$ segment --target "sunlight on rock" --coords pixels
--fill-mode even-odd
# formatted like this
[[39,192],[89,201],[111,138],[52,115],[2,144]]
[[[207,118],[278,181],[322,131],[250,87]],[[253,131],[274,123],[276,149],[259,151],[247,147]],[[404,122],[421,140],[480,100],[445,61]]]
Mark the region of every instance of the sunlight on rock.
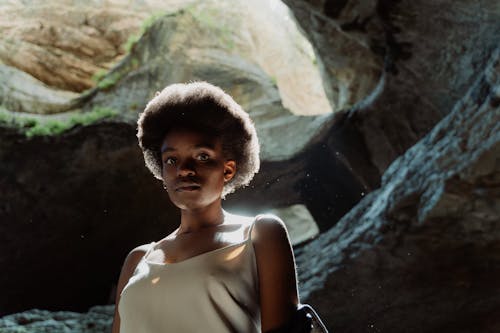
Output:
[[297,245],[313,238],[318,235],[319,231],[318,227],[309,211],[305,205],[298,204],[287,207],[269,210],[267,213],[273,214],[281,218],[286,225],[292,245]]

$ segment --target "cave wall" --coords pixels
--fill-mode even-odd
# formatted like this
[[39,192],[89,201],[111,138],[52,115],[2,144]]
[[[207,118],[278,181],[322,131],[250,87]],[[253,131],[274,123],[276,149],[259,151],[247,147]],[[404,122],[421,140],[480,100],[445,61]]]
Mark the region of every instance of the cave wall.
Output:
[[[498,44],[498,32],[500,28],[500,10],[495,0],[478,2],[462,1],[395,1],[321,0],[317,1],[285,0],[295,15],[297,21],[313,45],[323,65],[323,74],[329,92],[345,91],[345,104],[332,100],[337,106],[350,114],[349,121],[343,126],[350,127],[350,134],[357,131],[366,148],[365,165],[375,165],[380,176],[395,158],[402,154],[432,129],[437,122],[450,112],[454,104],[467,92],[478,73],[482,71],[492,52]],[[356,173],[362,179],[367,170],[359,168]],[[352,73],[346,79],[346,72]]]
[[0,315],[35,308],[54,310],[66,309],[76,311],[85,311],[92,305],[113,302],[112,292],[122,264],[129,250],[152,239],[159,233],[173,231],[177,225],[167,223],[178,216],[178,212],[170,202],[160,182],[155,181],[143,165],[142,154],[136,143],[134,127],[123,123],[104,122],[89,126],[78,126],[60,136],[38,137],[27,140],[24,135],[7,128],[1,128],[0,155],[0,241],[2,245],[0,288],[2,295],[0,299]]
[[[83,311],[95,304],[112,303],[113,287],[127,250],[169,232],[178,216],[160,186],[146,170],[136,143],[134,122],[139,108],[161,83],[189,78],[208,79],[214,76],[261,118],[262,130],[270,135],[263,139],[276,149],[266,153],[261,172],[250,186],[229,197],[225,206],[236,209],[252,206],[256,210],[305,202],[324,234],[304,247],[296,248],[302,299],[316,305],[333,331],[486,332],[498,330],[498,223],[498,60],[494,48],[498,43],[500,10],[494,1],[471,2],[375,1],[287,1],[297,20],[313,44],[331,105],[339,111],[335,114],[297,119],[286,113],[272,78],[252,61],[232,55],[216,58],[220,50],[199,54],[211,55],[208,62],[193,63],[193,58],[173,59],[177,53],[168,48],[168,35],[160,28],[178,25],[173,14],[157,24],[134,50],[137,59],[124,59],[109,75],[126,68],[126,75],[116,86],[84,94],[78,104],[88,109],[110,102],[127,115],[115,121],[75,127],[60,136],[25,138],[22,132],[0,125],[0,231],[3,254],[0,261],[6,272],[0,280],[0,289],[5,296],[0,304],[0,315],[34,307]],[[277,159],[272,158],[280,145],[293,143],[295,138],[299,143]],[[160,45],[169,56],[153,58],[151,51]]]
[[468,92],[456,104],[451,112],[426,136],[390,165],[382,179],[380,188],[370,193],[332,228],[296,252],[302,300],[316,305],[333,332],[497,332],[500,328],[498,312],[500,304],[500,138],[500,49],[497,49]]

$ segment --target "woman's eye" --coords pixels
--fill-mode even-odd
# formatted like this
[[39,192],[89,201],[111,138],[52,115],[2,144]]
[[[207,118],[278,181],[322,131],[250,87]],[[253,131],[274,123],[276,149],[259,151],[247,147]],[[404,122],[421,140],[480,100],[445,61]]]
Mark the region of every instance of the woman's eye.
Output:
[[203,161],[207,161],[209,159],[209,155],[204,153],[200,154],[199,154],[197,158],[199,159],[197,160]]
[[164,160],[164,164],[169,165],[175,165],[175,158],[169,157]]

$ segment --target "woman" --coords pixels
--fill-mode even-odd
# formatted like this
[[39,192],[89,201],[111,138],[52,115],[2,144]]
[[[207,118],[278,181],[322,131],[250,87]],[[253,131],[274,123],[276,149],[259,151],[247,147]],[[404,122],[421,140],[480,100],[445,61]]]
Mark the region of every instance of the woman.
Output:
[[147,166],[155,177],[162,180],[171,200],[181,211],[180,225],[176,230],[157,242],[136,247],[126,257],[118,282],[113,333],[208,332],[285,332],[299,301],[298,297],[294,257],[285,226],[280,219],[272,215],[262,215],[252,218],[229,214],[222,209],[221,202],[225,195],[248,184],[259,168],[259,148],[255,129],[249,117],[233,99],[219,88],[205,82],[169,85],[148,103],[138,122],[138,138]]

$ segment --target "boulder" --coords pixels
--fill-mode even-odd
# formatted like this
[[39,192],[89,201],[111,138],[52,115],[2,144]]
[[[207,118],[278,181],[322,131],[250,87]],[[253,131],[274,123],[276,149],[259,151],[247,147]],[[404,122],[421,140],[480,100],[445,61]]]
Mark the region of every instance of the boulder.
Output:
[[[5,89],[3,106],[13,114],[46,113],[36,118],[62,119],[71,112],[61,112],[68,107],[73,114],[79,108],[86,112],[101,107],[116,110],[120,114],[111,121],[98,122],[89,126],[76,126],[58,136],[25,138],[21,130],[0,124],[0,183],[2,187],[0,194],[0,231],[3,254],[0,261],[7,268],[0,282],[0,288],[6,296],[0,302],[0,315],[33,308],[59,310],[86,311],[90,305],[110,303],[114,300],[113,287],[126,254],[137,245],[157,240],[172,231],[178,222],[178,212],[170,203],[159,182],[153,179],[145,167],[135,136],[135,124],[138,114],[157,89],[174,82],[204,79],[221,86],[234,96],[249,112],[256,123],[262,145],[263,171],[257,184],[266,183],[284,170],[275,167],[286,162],[291,156],[302,150],[329,116],[296,116],[283,106],[278,82],[290,83],[287,89],[302,89],[307,98],[302,100],[289,93],[288,101],[317,108],[322,103],[329,107],[326,97],[322,101],[313,90],[322,88],[318,77],[314,85],[314,76],[302,73],[314,67],[310,56],[301,45],[297,30],[289,29],[293,22],[282,17],[283,11],[277,13],[280,20],[273,24],[285,34],[288,28],[295,37],[279,42],[276,36],[273,54],[284,54],[287,46],[300,45],[294,51],[301,66],[287,71],[283,62],[274,79],[257,62],[271,62],[270,52],[266,55],[266,42],[273,39],[269,36],[261,37],[262,31],[243,30],[236,37],[213,23],[224,12],[204,3],[167,13],[152,24],[127,54],[103,79],[107,84],[101,84],[76,98],[72,92],[56,90],[46,82],[38,80],[11,66],[3,65],[4,71],[24,80],[18,90],[27,92],[22,96]],[[249,192],[275,207],[294,205],[300,194],[288,183],[289,198],[277,195],[278,186],[266,191],[258,187]],[[240,31],[235,18],[225,17],[235,31]],[[245,46],[250,38],[260,42],[250,48]],[[4,80],[4,86],[10,87],[18,81]],[[250,206],[243,193],[238,202]],[[254,20],[266,21],[254,12]],[[53,22],[65,27],[70,23],[57,21]],[[303,160],[295,166],[302,168],[307,160]],[[83,16],[90,8],[80,7]],[[36,284],[31,282],[33,275],[39,277]],[[41,7],[34,6],[34,12],[39,13]],[[68,15],[74,9],[64,7]],[[261,60],[252,59],[261,52]],[[51,260],[40,260],[40,255]]]
[[500,322],[497,311],[500,306],[500,287],[498,280],[500,273],[500,192],[500,49],[497,49],[469,91],[431,132],[403,155],[394,161],[383,176],[381,187],[370,193],[332,228],[313,241],[297,251],[297,262],[302,300],[317,305],[332,331],[347,332],[373,331],[378,332],[494,332],[500,330]]
[[[484,67],[491,53],[498,43],[498,32],[500,28],[500,11],[496,0],[478,2],[462,1],[442,1],[438,2],[401,0],[395,1],[320,0],[316,1],[284,0],[289,6],[317,52],[323,75],[326,90],[336,108],[348,110],[349,118],[343,125],[348,136],[337,135],[337,141],[361,141],[366,151],[355,158],[365,160],[361,165],[375,166],[379,174],[375,182],[365,175],[372,174],[372,170],[361,167],[352,169],[357,177],[365,180],[374,187],[390,163],[425,135],[450,111],[457,100],[467,92],[477,75]],[[344,150],[343,155],[350,155]]]
[[68,91],[55,89],[49,86],[18,69],[0,64],[0,103],[2,107],[13,112],[19,112],[37,114],[57,113],[71,109],[78,99],[79,94]]
[[6,316],[0,319],[0,329],[4,332],[26,332],[49,333],[64,333],[71,332],[94,333],[102,333],[111,331],[112,321],[112,316],[114,312],[114,307],[110,305],[106,306],[95,306],[91,308],[85,313],[81,313],[66,311],[60,311],[52,312],[45,310],[34,309]]
[[2,247],[0,263],[4,270],[0,278],[0,315],[32,309],[86,311],[92,305],[113,302],[112,290],[128,251],[141,244],[160,239],[177,227],[178,209],[171,204],[165,191],[144,166],[141,152],[137,145],[133,126],[118,122],[100,122],[90,126],[77,126],[61,135],[28,139],[13,129],[1,128],[0,153],[0,236]]
[[3,2],[0,6],[0,32],[2,36],[0,43],[0,59],[4,64],[21,70],[50,86],[63,90],[80,92],[93,86],[92,75],[101,70],[107,70],[111,64],[120,58],[125,52],[124,45],[128,37],[139,30],[141,22],[149,15],[147,11],[139,11],[123,6],[97,5],[90,2],[59,1],[57,5],[57,10],[53,10],[55,4],[48,2]]
[[298,245],[309,241],[314,238],[320,233],[317,225],[310,213],[304,205],[296,204],[291,206],[277,209],[270,209],[265,213],[273,214],[281,218],[284,222],[286,226],[292,246],[298,246]]
[[[1,20],[0,30],[8,37],[0,42],[0,58],[7,74],[20,77],[13,67],[27,72],[21,79],[34,87],[17,94],[5,93],[0,98],[15,111],[36,112],[29,107],[64,117],[67,104],[73,113],[107,107],[121,113],[113,120],[73,128],[59,136],[26,138],[21,131],[0,123],[0,229],[2,252],[0,263],[5,271],[0,281],[0,315],[36,307],[51,310],[86,311],[92,305],[114,302],[113,286],[126,253],[137,245],[156,240],[175,228],[178,217],[161,186],[146,170],[135,137],[135,120],[147,101],[168,83],[201,79],[220,85],[240,102],[255,121],[262,145],[262,169],[251,185],[229,196],[224,205],[231,211],[248,209],[252,214],[276,208],[304,205],[323,233],[317,240],[296,249],[302,300],[316,304],[329,325],[337,331],[495,331],[499,324],[494,315],[498,305],[498,208],[498,64],[495,57],[483,71],[498,41],[500,11],[493,0],[479,2],[341,1],[287,1],[314,48],[299,38],[301,31],[283,6],[261,2],[184,2],[152,22],[125,56],[120,45],[131,33],[126,28],[108,29],[110,22],[124,22],[120,15],[94,23],[67,39],[75,43],[94,45],[107,57],[90,57],[85,46],[73,51],[62,37],[74,27],[59,16],[54,36],[36,31],[34,22],[14,27],[15,20]],[[62,6],[60,12],[79,23],[91,12],[94,20],[119,12],[128,17],[130,10],[112,9],[98,13],[88,7]],[[132,26],[138,29],[141,2],[149,9],[162,7],[162,1],[132,1]],[[85,90],[97,68],[111,68],[98,84],[78,97],[65,92]],[[49,13],[50,2],[33,10],[53,18],[59,13]],[[256,4],[269,6],[265,13],[258,12]],[[34,59],[43,59],[48,69],[42,69]],[[36,40],[44,41],[49,51],[45,52]],[[9,80],[1,78],[2,87],[9,87]],[[319,81],[318,67],[326,88]],[[361,199],[361,203],[343,217]]]

